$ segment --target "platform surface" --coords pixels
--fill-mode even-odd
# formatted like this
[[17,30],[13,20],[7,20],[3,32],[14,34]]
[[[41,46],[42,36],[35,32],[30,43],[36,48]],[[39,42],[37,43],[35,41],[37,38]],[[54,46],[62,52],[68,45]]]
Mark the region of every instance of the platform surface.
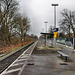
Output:
[[7,73],[3,75],[75,75],[75,63],[74,56],[75,58],[75,53],[73,53],[71,57],[72,61],[68,62],[66,62],[60,58],[59,59],[57,51],[52,50],[54,49],[43,48],[44,46],[44,41],[43,40],[39,40],[38,43],[34,49],[35,50],[31,53],[33,54],[28,54],[29,52],[28,50],[28,53],[21,57],[20,60],[19,59],[16,63],[15,62],[13,67],[12,65],[12,68],[7,69],[10,71]]

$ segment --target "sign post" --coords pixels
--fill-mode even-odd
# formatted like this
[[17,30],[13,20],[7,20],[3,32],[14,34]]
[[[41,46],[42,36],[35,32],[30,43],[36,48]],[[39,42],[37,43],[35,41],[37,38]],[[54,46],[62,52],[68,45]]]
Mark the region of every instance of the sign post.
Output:
[[54,42],[55,52],[56,50],[56,44],[57,32],[54,32]]
[[57,32],[54,32],[54,38],[57,38]]
[[52,30],[54,33],[54,42],[55,52],[56,50],[56,44],[57,32],[59,29],[57,28],[53,28],[53,30]]

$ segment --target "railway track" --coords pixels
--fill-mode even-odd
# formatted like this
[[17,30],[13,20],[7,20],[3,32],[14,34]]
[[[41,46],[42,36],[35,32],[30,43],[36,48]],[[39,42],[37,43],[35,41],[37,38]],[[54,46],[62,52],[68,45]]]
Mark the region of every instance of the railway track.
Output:
[[1,75],[1,74],[11,63],[12,65],[12,61],[13,63],[25,50],[31,46],[34,42],[33,42],[29,44],[24,47],[18,51],[14,53],[6,58],[0,61],[0,75]]

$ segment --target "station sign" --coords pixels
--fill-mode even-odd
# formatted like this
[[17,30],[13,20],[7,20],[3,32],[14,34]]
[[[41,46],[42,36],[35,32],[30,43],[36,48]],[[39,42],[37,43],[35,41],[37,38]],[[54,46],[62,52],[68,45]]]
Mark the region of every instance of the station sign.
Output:
[[41,36],[43,38],[46,36]]
[[51,31],[56,32],[58,31],[58,28],[52,28],[54,29]]
[[54,32],[54,38],[58,37],[57,36],[57,32]]

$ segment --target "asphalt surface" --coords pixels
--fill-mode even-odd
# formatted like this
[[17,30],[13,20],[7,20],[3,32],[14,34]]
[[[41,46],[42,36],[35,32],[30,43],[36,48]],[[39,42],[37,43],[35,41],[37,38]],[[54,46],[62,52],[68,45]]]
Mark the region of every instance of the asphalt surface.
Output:
[[[59,55],[57,52],[58,48],[55,52],[53,49],[45,48],[44,45],[44,40],[39,40],[36,46],[31,54],[32,55],[26,55],[26,53],[23,57],[19,58],[22,60],[20,61],[20,59],[17,63],[16,61],[16,65],[14,62],[15,65],[11,68],[8,69],[9,72],[3,75],[75,75],[75,59],[74,61],[75,57],[75,53],[73,52],[70,58],[72,60],[67,62],[66,62],[60,58],[59,58],[58,54]],[[26,60],[23,61],[24,58]],[[13,72],[14,68],[15,69],[15,72],[14,70]],[[17,68],[16,70],[15,68],[16,67]],[[30,48],[29,51],[31,50]],[[10,72],[11,69],[12,71]],[[18,66],[16,66],[17,64]],[[19,62],[19,65],[18,64]],[[13,70],[12,69],[13,67]]]
[[24,68],[21,75],[75,75],[75,64],[74,66],[75,62],[73,58],[74,58],[74,52],[72,55],[71,60],[73,61],[66,62],[57,56],[59,55],[56,51],[48,49],[43,49],[42,47],[44,43],[44,42],[40,40],[34,50],[28,62],[27,63],[27,64]]

